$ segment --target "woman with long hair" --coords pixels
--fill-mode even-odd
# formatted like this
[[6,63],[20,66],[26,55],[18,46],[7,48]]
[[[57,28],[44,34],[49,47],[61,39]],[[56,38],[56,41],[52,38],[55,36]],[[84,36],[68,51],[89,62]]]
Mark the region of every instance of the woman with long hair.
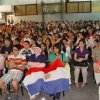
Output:
[[42,53],[45,54],[47,59],[48,59],[48,52],[46,46],[46,44],[45,43],[41,43],[41,45]]
[[51,38],[47,38],[45,41],[46,46],[48,53],[49,54],[52,50],[52,43],[50,39]]
[[80,70],[82,71],[83,81],[82,85],[80,86],[83,87],[86,85],[87,81],[87,76],[88,62],[88,57],[89,53],[87,48],[85,46],[85,40],[82,39],[79,41],[78,48],[77,47],[74,53],[74,67],[75,71],[74,69],[75,84],[77,88],[79,87],[79,83],[78,82]]
[[[50,63],[54,61],[58,58],[60,58],[60,59],[63,63],[64,67],[67,61],[67,59],[65,53],[62,53],[60,52],[64,49],[62,49],[62,44],[60,43],[58,43],[53,46],[53,51],[49,56],[49,61]],[[60,96],[61,92],[60,92],[53,94],[53,100],[60,100]],[[55,76],[54,75],[54,77],[55,77]]]

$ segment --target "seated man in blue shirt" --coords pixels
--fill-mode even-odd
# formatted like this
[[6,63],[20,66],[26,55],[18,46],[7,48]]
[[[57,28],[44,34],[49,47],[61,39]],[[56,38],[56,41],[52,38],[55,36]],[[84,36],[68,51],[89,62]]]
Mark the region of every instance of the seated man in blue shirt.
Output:
[[31,68],[33,67],[36,68],[34,67],[38,68],[41,68],[46,66],[46,60],[47,62],[46,57],[46,55],[42,54],[42,49],[39,47],[34,47],[33,50],[34,50],[34,54],[33,54],[29,57],[28,64]]

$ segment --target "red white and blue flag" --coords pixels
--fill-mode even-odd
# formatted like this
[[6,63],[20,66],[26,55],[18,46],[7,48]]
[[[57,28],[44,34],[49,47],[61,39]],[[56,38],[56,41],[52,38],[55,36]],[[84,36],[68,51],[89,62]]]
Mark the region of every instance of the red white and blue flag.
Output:
[[[58,92],[67,91],[68,91],[70,87],[69,86],[69,79],[67,79],[67,77],[64,66],[63,65],[63,64],[59,58],[58,58],[47,67],[45,68],[30,68],[26,75],[26,76],[23,81],[24,84],[26,88],[27,89],[30,96],[31,97],[38,93],[39,92],[43,92],[47,94],[54,94]],[[45,79],[45,75],[47,74],[50,74],[50,77],[47,79]]]

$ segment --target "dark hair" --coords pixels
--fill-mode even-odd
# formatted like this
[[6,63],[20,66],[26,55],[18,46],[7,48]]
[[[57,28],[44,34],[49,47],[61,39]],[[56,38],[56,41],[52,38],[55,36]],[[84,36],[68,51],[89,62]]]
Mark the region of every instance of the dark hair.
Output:
[[30,44],[30,42],[26,40],[26,41],[23,42],[26,43]]
[[65,41],[68,42],[68,39],[64,37],[64,38],[63,37],[61,41],[62,43],[64,39]]
[[[42,43],[40,44],[45,46],[45,47],[44,51],[41,52],[44,52],[48,60],[48,53],[46,45],[43,41]],[[42,46],[41,47],[42,49]]]
[[18,42],[20,42],[20,38],[16,38],[14,39]]
[[42,36],[38,36],[38,38],[42,38]]
[[35,40],[32,36],[31,40],[35,41]]
[[0,40],[1,45],[2,43],[2,41]]
[[96,40],[98,39],[94,40],[96,43],[100,43],[100,40]]
[[82,40],[79,40],[78,46],[80,42],[83,42],[85,45],[84,47],[86,47],[86,45],[85,39],[80,39]]
[[63,52],[65,53],[66,52],[66,48],[63,42],[58,43],[61,45],[61,50],[63,45]]
[[78,41],[80,42],[78,43],[83,42],[85,44],[86,44],[85,39],[82,39]]
[[6,37],[4,40],[4,41],[7,40],[10,42],[10,45],[13,45],[13,43],[10,37]]
[[48,36],[52,36],[52,34],[48,34]]
[[6,37],[5,40],[7,40],[11,42],[12,41],[10,37]]
[[54,43],[53,49],[53,51],[55,46],[58,50],[59,48],[59,53],[61,53],[61,44],[60,43],[56,43],[55,45]]
[[43,44],[46,48],[46,45],[43,41],[41,44],[42,45]]
[[46,43],[46,41],[49,40],[50,44],[49,48],[53,47],[52,46],[52,43],[50,38],[47,38],[45,41],[45,45]]
[[13,45],[13,47],[18,48],[16,49],[21,50],[21,46],[19,45]]

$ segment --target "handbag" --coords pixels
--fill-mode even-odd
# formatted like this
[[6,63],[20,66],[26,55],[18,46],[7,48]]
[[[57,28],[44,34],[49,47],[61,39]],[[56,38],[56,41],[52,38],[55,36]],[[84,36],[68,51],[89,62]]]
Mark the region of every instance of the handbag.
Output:
[[87,67],[88,65],[88,61],[86,60],[81,61],[83,62],[78,62],[74,60],[74,61],[73,65],[76,66]]

